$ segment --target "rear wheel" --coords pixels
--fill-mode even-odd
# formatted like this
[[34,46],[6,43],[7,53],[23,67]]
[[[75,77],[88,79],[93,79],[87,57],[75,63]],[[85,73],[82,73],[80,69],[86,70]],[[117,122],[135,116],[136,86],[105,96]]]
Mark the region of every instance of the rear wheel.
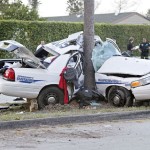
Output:
[[48,87],[44,89],[40,92],[40,93],[37,100],[39,109],[41,109],[46,108],[44,107],[50,104],[55,105],[57,103],[64,104],[64,94],[62,90],[56,87]]
[[133,101],[130,91],[129,91],[126,89],[122,87],[114,86],[112,87],[111,88],[108,93],[108,102],[112,105],[116,107],[121,107],[126,106],[128,107],[133,105]]

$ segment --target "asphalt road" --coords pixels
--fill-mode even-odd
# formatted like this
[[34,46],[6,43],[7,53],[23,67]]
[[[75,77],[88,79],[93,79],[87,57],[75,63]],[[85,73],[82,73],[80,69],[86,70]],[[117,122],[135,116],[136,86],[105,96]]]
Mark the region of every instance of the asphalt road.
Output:
[[149,143],[150,136],[150,120],[149,119],[145,120],[120,121],[112,122],[96,123],[74,124],[54,126],[41,126],[37,128],[20,129],[8,130],[0,130],[0,149],[7,150],[22,150],[26,149],[31,150],[42,150],[40,149],[47,150],[45,149],[52,150],[108,150],[150,150],[150,141]]

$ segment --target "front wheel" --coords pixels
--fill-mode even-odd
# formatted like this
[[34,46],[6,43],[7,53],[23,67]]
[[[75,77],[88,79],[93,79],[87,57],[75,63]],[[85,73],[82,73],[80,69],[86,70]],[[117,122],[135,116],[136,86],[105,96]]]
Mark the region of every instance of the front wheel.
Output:
[[108,93],[108,102],[112,105],[116,107],[121,107],[126,106],[128,107],[133,105],[133,101],[130,91],[129,91],[126,89],[122,87],[114,86],[112,87],[111,87]]
[[45,107],[46,106],[50,104],[51,104],[53,105],[57,103],[64,104],[64,94],[62,90],[57,87],[48,87],[44,89],[40,92],[40,93],[37,99],[39,109],[44,109]]

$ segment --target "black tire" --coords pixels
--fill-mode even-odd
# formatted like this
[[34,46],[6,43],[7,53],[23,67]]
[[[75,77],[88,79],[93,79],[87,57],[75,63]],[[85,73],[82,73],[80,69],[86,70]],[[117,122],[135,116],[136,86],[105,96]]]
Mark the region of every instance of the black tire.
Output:
[[113,106],[117,107],[121,107],[125,106],[129,107],[133,105],[133,101],[130,91],[129,91],[126,89],[122,87],[114,86],[112,87],[111,87],[108,93],[108,102]]
[[40,109],[44,109],[45,107],[46,106],[50,104],[55,105],[57,103],[64,104],[64,94],[62,90],[56,87],[48,87],[44,89],[40,92],[40,93],[37,99],[38,104],[38,108]]

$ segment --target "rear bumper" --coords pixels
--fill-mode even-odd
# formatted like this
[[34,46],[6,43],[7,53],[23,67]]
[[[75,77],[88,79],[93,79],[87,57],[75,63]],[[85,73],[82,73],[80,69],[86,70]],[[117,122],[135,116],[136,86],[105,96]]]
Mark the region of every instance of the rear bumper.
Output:
[[18,97],[27,98],[37,98],[38,94],[39,94],[40,88],[36,88],[31,85],[27,84],[22,84],[18,82],[7,81],[1,78],[0,79],[0,93],[1,93],[5,95]]

